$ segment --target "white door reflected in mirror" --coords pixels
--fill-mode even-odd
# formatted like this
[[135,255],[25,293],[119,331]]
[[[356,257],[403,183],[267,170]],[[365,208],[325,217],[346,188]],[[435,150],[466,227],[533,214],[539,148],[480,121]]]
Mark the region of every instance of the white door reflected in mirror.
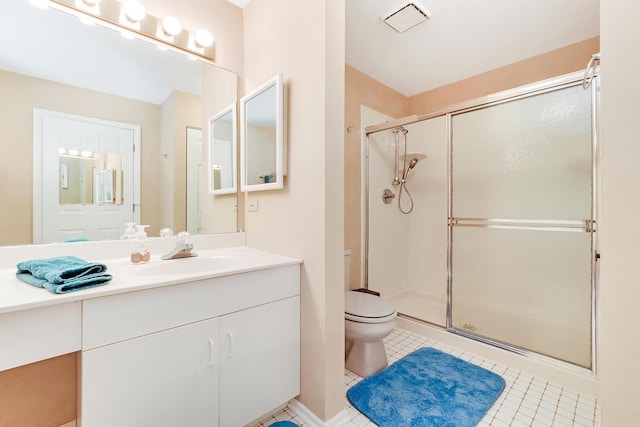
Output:
[[236,139],[236,104],[234,103],[220,112],[209,120],[209,163],[208,167],[209,185],[209,194],[227,194],[237,192],[236,167],[237,160]]
[[283,182],[285,158],[284,153],[284,93],[282,75],[278,75],[251,93],[242,98],[240,102],[241,131],[241,191],[257,191],[283,188]]

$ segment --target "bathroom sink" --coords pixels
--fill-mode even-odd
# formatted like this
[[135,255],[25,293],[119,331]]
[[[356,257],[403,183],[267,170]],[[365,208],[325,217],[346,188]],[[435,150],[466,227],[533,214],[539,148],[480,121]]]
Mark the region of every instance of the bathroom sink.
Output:
[[147,264],[132,265],[133,269],[141,274],[148,275],[181,275],[197,273],[203,273],[219,271],[240,266],[242,259],[236,256],[216,255],[217,256],[200,257],[200,256],[168,260],[154,260]]

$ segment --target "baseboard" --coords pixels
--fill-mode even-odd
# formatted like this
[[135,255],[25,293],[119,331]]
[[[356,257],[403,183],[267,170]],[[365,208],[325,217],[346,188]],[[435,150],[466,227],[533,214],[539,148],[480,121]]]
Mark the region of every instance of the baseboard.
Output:
[[74,420],[72,421],[60,426],[61,427],[76,427],[77,425],[76,420]]
[[306,406],[296,399],[292,399],[288,405],[289,409],[295,413],[297,417],[303,421],[305,426],[316,427],[342,427],[347,425],[350,421],[349,415],[346,410],[342,410],[335,416],[328,421],[324,421],[319,418],[310,410]]

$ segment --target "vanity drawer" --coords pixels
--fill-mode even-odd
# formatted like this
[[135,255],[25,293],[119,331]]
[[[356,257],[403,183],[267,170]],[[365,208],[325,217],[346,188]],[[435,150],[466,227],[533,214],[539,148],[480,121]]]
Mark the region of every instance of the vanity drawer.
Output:
[[80,302],[67,303],[0,314],[0,342],[2,346],[0,353],[0,371],[81,350],[81,306]]
[[300,265],[291,265],[283,267],[274,268],[161,287],[92,299],[83,301],[83,311],[82,349],[85,350],[180,326],[297,295],[300,293]]

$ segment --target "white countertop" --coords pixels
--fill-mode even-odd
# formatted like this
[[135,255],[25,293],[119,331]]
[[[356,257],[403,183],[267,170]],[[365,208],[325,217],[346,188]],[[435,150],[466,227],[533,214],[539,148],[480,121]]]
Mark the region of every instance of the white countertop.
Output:
[[132,264],[128,258],[117,258],[104,260],[86,259],[92,262],[101,262],[107,265],[107,272],[113,276],[112,280],[100,286],[64,294],[54,294],[45,289],[35,287],[16,279],[16,267],[0,269],[0,313],[4,313],[99,297],[103,296],[224,276],[302,263],[301,259],[293,258],[242,246],[199,250],[193,249],[199,256],[172,260],[161,260],[159,254],[152,254],[150,262],[139,264]]

